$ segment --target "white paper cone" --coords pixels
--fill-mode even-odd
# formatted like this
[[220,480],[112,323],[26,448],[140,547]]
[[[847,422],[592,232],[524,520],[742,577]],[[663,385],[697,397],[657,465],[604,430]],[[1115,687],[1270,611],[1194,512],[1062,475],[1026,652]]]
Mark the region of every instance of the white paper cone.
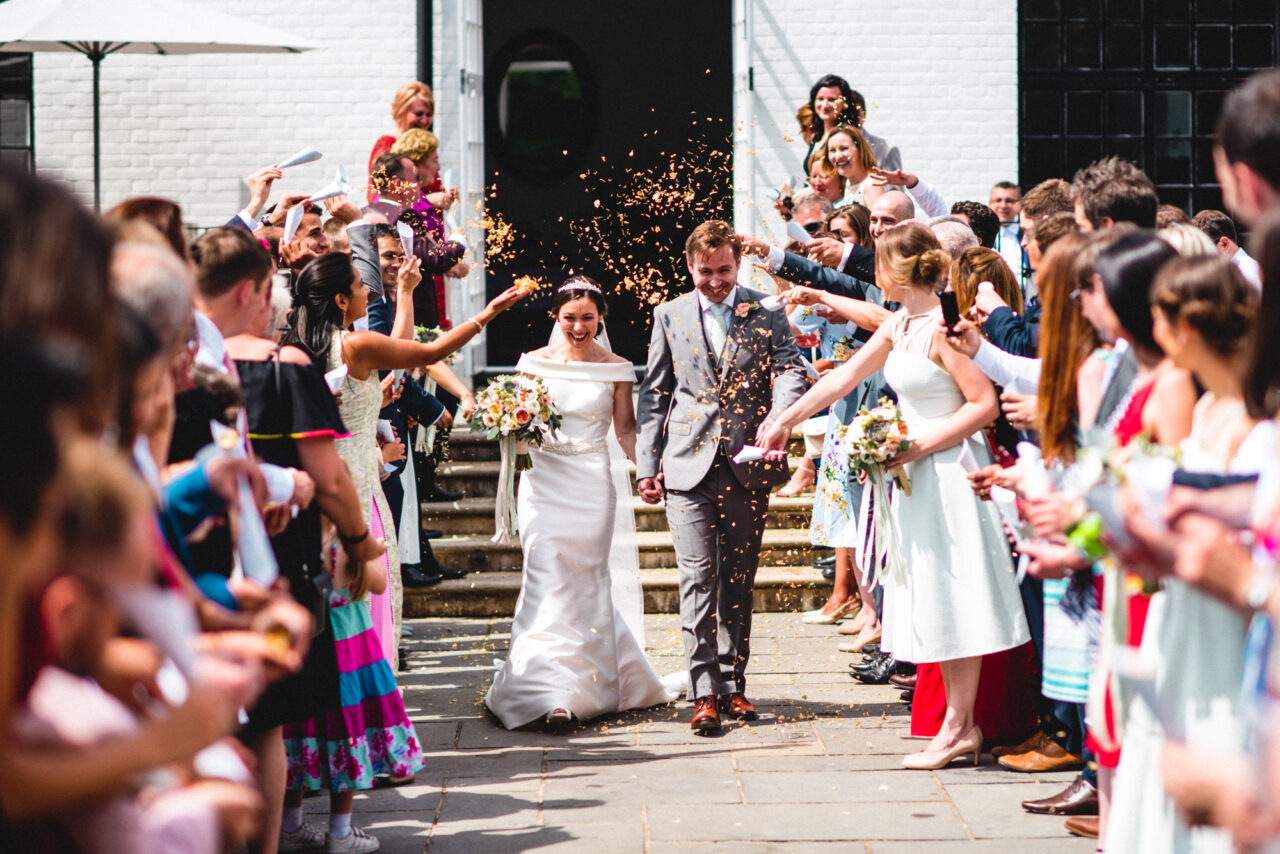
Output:
[[407,259],[413,256],[413,230],[406,222],[400,221],[396,223],[396,229],[400,239],[405,257]]
[[322,153],[312,148],[304,148],[299,151],[279,164],[278,168],[282,170],[295,166],[316,161],[323,157]]
[[756,446],[750,445],[744,445],[733,458],[733,462],[737,464],[742,464],[763,459],[765,456],[765,451]]
[[300,225],[305,212],[303,205],[296,205],[287,212],[283,235],[280,241],[281,244],[288,243],[295,235]]
[[761,307],[769,311],[777,311],[781,309],[786,305],[786,301],[779,295],[771,295],[760,300]]
[[789,237],[797,241],[803,245],[813,242],[814,238],[802,226],[793,220],[787,223],[786,232]]
[[337,393],[341,387],[349,372],[348,366],[344,364],[326,372],[324,376],[327,385],[331,393]]
[[975,473],[981,469],[967,441],[961,443],[961,449],[958,456],[958,461],[967,474],[971,474]]
[[189,679],[195,664],[195,657],[192,640],[197,630],[196,616],[189,602],[180,593],[139,585],[129,585],[118,588],[115,599],[135,630],[156,644]]
[[348,180],[344,167],[339,164],[334,181],[312,194],[310,198],[312,202],[318,202],[332,198],[347,195],[353,188]]

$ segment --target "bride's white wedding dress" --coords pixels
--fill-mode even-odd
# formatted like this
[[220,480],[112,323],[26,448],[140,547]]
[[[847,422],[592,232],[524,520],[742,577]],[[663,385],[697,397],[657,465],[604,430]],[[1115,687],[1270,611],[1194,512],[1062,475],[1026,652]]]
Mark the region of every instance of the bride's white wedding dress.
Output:
[[641,594],[635,569],[611,573],[611,564],[627,561],[626,549],[634,562],[633,542],[611,556],[617,501],[629,501],[630,491],[619,496],[609,452],[615,382],[634,382],[634,369],[630,362],[602,363],[568,362],[524,354],[517,365],[519,371],[541,377],[564,418],[555,438],[531,449],[533,468],[522,473],[516,502],[524,562],[522,587],[515,611],[508,658],[499,664],[485,703],[508,729],[528,724],[561,707],[583,721],[608,713],[666,703],[677,696],[657,676],[644,654]]

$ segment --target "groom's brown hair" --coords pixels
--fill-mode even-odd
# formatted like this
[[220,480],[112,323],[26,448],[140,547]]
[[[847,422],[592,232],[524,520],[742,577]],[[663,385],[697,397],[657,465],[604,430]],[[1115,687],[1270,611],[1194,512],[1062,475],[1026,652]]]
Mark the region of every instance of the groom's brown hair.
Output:
[[708,255],[725,246],[731,246],[735,260],[741,261],[742,240],[730,224],[722,220],[709,220],[696,227],[687,240],[685,250],[686,258],[691,261],[696,257]]

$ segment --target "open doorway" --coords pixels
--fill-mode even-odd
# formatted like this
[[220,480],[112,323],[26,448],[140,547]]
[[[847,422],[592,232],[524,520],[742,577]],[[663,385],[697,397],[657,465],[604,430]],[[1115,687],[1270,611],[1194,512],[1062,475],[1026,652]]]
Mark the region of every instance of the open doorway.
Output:
[[[577,0],[484,0],[485,181],[490,187],[490,233],[500,235],[488,260],[487,292],[492,297],[519,276],[532,275],[555,287],[572,273],[586,274],[601,283],[610,303],[609,332],[615,351],[643,365],[653,302],[688,287],[681,254],[690,229],[703,219],[732,217],[732,101],[730,0],[652,0],[639,4],[611,4]],[[547,342],[552,287],[547,287],[499,318],[488,333],[488,365],[511,366],[521,353]]]

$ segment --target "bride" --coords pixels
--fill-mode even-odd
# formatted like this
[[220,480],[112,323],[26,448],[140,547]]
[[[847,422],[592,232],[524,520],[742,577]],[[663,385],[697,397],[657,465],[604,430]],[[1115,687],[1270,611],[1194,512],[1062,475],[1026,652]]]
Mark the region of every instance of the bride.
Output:
[[[643,607],[630,506],[630,484],[621,453],[634,460],[636,425],[632,394],[635,377],[633,363],[611,352],[603,328],[607,307],[599,286],[584,276],[574,276],[559,288],[552,303],[557,325],[548,347],[522,355],[516,369],[542,378],[564,419],[556,435],[531,450],[534,467],[521,475],[516,506],[525,568],[506,661],[500,663],[485,702],[509,730],[545,718],[549,724],[564,724],[622,710],[652,706],[676,698],[654,672],[643,652]],[[610,456],[610,423],[620,449]]]

